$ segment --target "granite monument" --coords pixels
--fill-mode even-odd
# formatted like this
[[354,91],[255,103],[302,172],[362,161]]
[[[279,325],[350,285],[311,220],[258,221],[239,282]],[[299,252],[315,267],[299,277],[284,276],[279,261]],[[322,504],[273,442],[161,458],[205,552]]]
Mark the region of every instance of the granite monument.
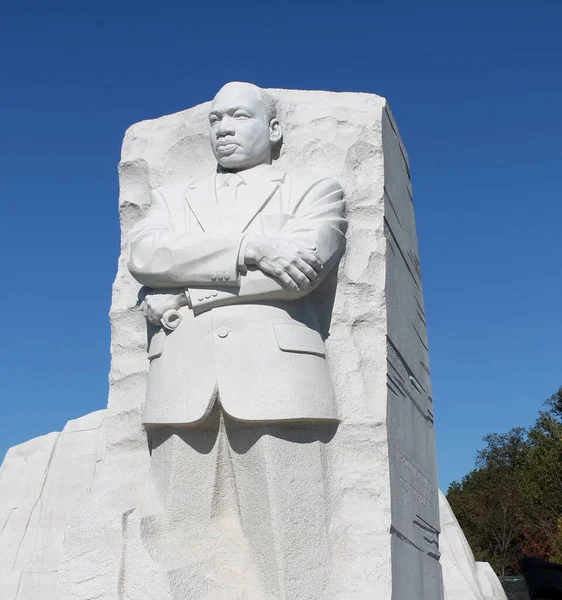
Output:
[[506,600],[496,576],[486,564],[476,563],[452,512],[437,490],[431,388],[424,309],[408,157],[386,100],[373,94],[260,89],[250,84],[226,84],[211,103],[131,126],[125,136],[119,168],[122,244],[110,313],[112,358],[107,409],[70,422],[61,434],[50,434],[10,450],[0,470],[0,596],[8,600],[319,600],[328,597],[338,600]]

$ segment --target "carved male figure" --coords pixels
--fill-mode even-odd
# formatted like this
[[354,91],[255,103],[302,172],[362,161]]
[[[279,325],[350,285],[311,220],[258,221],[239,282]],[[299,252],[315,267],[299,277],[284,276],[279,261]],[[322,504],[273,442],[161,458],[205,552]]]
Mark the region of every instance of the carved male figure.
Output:
[[156,325],[167,309],[183,307],[184,322],[172,334],[161,333],[152,342],[149,357],[152,361],[144,423],[149,424],[190,423],[204,418],[210,411],[217,392],[224,410],[237,419],[337,419],[322,342],[305,296],[320,284],[339,259],[344,248],[345,230],[343,191],[334,180],[296,177],[271,167],[272,147],[281,141],[281,129],[271,97],[249,84],[232,83],[225,86],[216,96],[209,115],[211,144],[218,163],[218,173],[184,189],[180,186],[167,186],[154,190],[149,213],[131,232],[129,270],[138,281],[153,290],[177,288],[177,294],[148,294],[144,307],[146,317]]
[[[254,558],[256,576],[279,599],[289,580],[300,581],[327,550],[319,548],[316,557],[297,550],[307,545],[289,537],[288,528],[296,537],[315,535],[306,528],[326,529],[326,516],[318,506],[325,502],[321,448],[333,435],[338,419],[317,306],[310,298],[338,262],[344,250],[346,225],[342,189],[336,181],[280,171],[272,165],[272,154],[283,138],[274,97],[249,83],[227,83],[213,100],[209,116],[211,145],[218,164],[217,172],[188,186],[170,185],[153,190],[148,214],[131,230],[129,268],[134,277],[149,289],[141,309],[148,320],[156,326],[169,309],[179,310],[183,320],[173,332],[160,327],[150,340],[148,390],[143,420],[149,435],[155,469],[171,524],[186,518],[194,520],[188,537],[193,545],[199,523],[211,523],[220,514],[233,513],[240,526],[240,538],[258,537],[268,521],[274,558]],[[277,509],[256,499],[255,491],[278,485]],[[186,554],[176,564],[171,556],[168,568],[190,565],[189,578],[196,577],[195,559]],[[283,522],[298,504],[303,524]],[[166,536],[152,531],[153,557],[164,551],[157,540]],[[195,482],[188,491],[175,488],[176,480]],[[303,574],[289,573],[290,569],[301,569]]]

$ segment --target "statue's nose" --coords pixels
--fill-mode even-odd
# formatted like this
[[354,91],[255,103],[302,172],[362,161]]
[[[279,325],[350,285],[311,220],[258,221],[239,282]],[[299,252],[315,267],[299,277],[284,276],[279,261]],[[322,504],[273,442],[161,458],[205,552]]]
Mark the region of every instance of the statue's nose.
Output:
[[223,117],[220,122],[217,132],[217,134],[221,136],[230,135],[234,135],[234,128],[232,120],[228,117]]

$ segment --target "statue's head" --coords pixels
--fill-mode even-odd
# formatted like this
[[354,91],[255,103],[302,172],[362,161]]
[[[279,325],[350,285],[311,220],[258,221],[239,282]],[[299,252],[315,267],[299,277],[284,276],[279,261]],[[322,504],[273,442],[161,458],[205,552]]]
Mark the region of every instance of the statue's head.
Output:
[[220,166],[225,170],[239,171],[251,168],[260,164],[270,164],[273,147],[280,142],[282,135],[281,127],[277,118],[276,101],[269,93],[250,83],[232,82],[222,87],[213,100],[209,115],[210,127],[210,136],[213,152]]

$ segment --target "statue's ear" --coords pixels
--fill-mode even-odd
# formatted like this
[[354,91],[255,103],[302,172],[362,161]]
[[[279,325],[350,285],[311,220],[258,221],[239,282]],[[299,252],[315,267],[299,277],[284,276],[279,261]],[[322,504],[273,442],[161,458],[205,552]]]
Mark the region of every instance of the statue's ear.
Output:
[[283,135],[281,125],[278,119],[275,118],[270,121],[269,128],[269,134],[270,140],[272,144],[276,144],[281,141]]

